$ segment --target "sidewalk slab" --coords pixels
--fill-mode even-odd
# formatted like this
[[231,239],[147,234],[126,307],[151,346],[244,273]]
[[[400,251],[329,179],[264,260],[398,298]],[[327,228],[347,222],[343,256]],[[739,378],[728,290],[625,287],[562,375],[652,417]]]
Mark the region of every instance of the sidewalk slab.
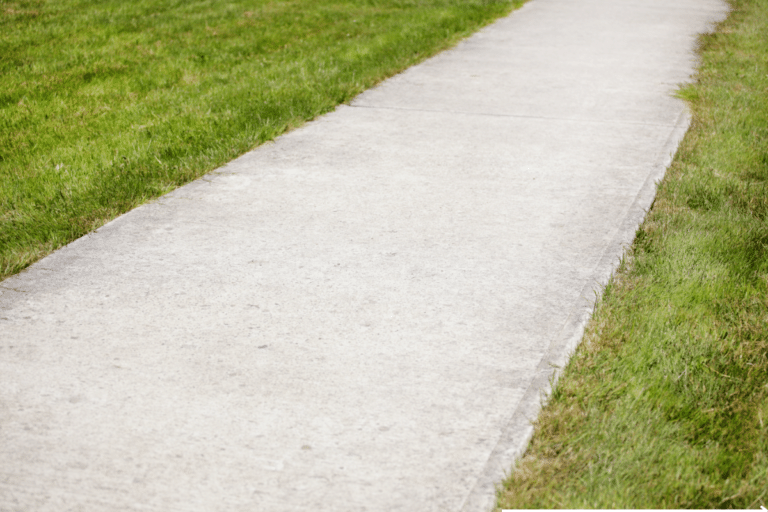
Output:
[[684,105],[672,93],[695,69],[695,37],[727,14],[721,0],[620,0],[536,0],[449,50],[389,80],[343,107],[243,156],[211,174],[119,218],[0,284],[0,511],[487,511],[494,505],[494,488],[529,441],[541,394],[579,341],[597,291],[614,269],[653,198],[655,188],[689,123]]

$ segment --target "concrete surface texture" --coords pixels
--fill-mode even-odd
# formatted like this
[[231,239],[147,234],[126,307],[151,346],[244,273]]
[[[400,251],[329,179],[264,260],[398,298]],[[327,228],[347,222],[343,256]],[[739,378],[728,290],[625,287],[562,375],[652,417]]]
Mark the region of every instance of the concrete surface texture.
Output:
[[655,187],[688,124],[685,108],[672,92],[693,73],[695,38],[727,13],[721,0],[535,0],[450,50],[362,94],[353,102],[238,159],[213,174],[123,216],[0,284],[0,511],[486,511],[494,505],[494,488],[528,441],[542,391],[578,341],[598,288],[610,275],[652,199]]

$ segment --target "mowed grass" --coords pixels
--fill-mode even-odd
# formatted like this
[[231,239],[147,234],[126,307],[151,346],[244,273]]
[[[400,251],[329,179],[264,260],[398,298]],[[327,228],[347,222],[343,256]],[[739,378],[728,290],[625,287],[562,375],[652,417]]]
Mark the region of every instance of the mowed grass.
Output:
[[733,12],[716,34],[701,38],[702,63],[696,84],[685,87],[680,94],[689,101],[695,119],[659,191],[654,205],[638,232],[634,245],[599,303],[585,337],[539,418],[531,445],[499,496],[499,508],[757,508],[768,505],[768,0],[732,0]]
[[383,79],[449,46],[481,26],[513,10],[522,0],[25,0],[0,0],[0,280],[17,272],[47,254],[138,205],[178,187],[291,128],[328,111]]

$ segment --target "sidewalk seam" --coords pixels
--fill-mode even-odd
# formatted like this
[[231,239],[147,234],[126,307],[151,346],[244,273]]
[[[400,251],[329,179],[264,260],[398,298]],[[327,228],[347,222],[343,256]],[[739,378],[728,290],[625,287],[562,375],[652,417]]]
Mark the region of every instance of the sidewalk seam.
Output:
[[376,109],[413,112],[436,113],[454,114],[474,116],[484,116],[489,117],[512,118],[531,119],[572,122],[579,122],[601,124],[612,124],[638,126],[649,126],[674,128],[676,124],[662,123],[630,122],[614,120],[605,120],[570,118],[566,118],[539,116],[519,114],[496,114],[484,112],[471,112],[447,110],[421,109],[398,107],[363,105],[346,105],[353,108]]

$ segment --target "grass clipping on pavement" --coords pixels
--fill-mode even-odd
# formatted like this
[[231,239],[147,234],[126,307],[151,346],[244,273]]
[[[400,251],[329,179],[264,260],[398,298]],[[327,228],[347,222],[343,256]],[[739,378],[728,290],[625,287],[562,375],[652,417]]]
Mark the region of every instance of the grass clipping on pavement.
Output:
[[324,113],[384,79],[441,50],[521,4],[522,0],[192,0],[185,2],[172,0],[0,0],[0,280],[17,272],[42,257],[138,205],[205,174],[284,131]]
[[768,0],[734,0],[732,13],[715,34],[701,37],[702,62],[695,84],[684,87],[680,95],[689,102],[694,120],[630,251],[600,301],[583,342],[571,360],[540,417],[530,447],[499,494],[499,508],[758,508],[768,504]]

